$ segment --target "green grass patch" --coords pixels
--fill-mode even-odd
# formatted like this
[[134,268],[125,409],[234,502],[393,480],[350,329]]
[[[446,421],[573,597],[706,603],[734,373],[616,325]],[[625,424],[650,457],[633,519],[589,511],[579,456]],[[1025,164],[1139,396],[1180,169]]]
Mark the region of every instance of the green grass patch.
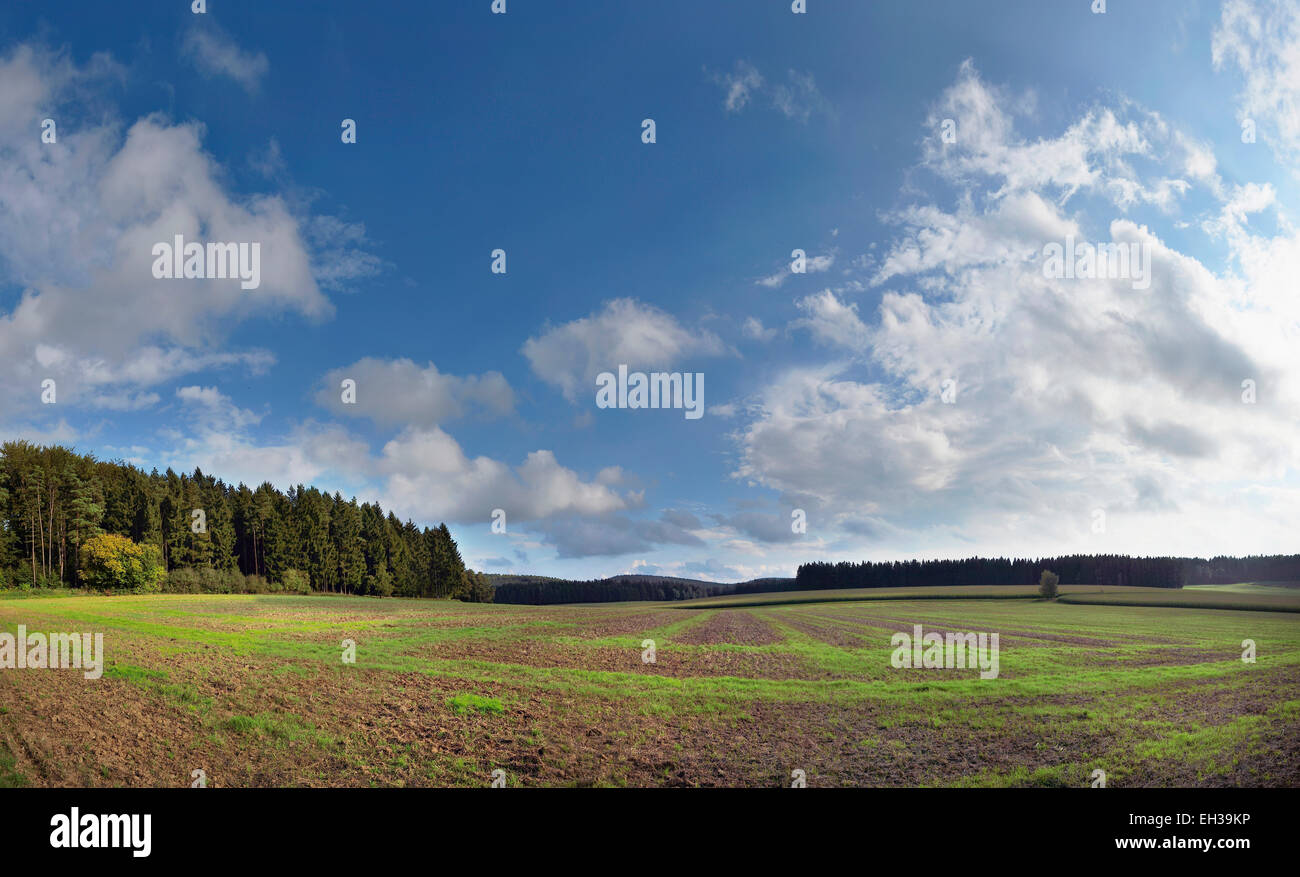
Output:
[[475,712],[488,715],[504,714],[504,707],[499,700],[470,693],[466,693],[447,698],[446,703],[453,712],[459,715]]
[[16,759],[3,741],[0,741],[0,788],[21,788],[28,785],[28,780],[17,768]]
[[236,735],[265,738],[269,740],[286,742],[297,741],[330,742],[318,733],[314,725],[298,717],[286,714],[260,713],[256,715],[234,715],[217,722],[217,729]]

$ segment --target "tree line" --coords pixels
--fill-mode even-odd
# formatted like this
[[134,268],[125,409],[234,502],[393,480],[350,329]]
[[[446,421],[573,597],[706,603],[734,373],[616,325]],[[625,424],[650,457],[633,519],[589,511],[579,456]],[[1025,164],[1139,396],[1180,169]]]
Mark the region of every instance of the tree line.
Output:
[[1191,559],[1186,562],[1186,584],[1229,584],[1241,582],[1283,582],[1300,581],[1300,555],[1272,555],[1268,556],[1250,556],[1242,558],[1221,556],[1208,559]]
[[669,577],[630,575],[602,579],[584,580],[544,579],[526,576],[491,576],[495,581],[495,602],[534,605],[635,601],[669,601],[691,599],[713,595],[720,588],[732,587]]
[[958,560],[810,563],[799,566],[796,576],[797,590],[933,586],[998,585],[1036,585],[1044,568],[1057,573],[1061,584],[1107,585],[1180,588],[1188,584],[1223,584],[1251,581],[1300,581],[1300,555],[1256,556],[1240,558],[1218,557],[1210,559],[1170,557],[1134,557],[1122,555],[1075,555],[1036,559],[984,558],[976,557]]
[[537,605],[634,601],[667,601],[794,590],[983,585],[1041,585],[1044,570],[1051,570],[1061,584],[1109,585],[1178,588],[1188,584],[1221,584],[1252,581],[1300,582],[1300,555],[1281,556],[1219,557],[1210,559],[1167,557],[1133,557],[1121,555],[1075,555],[1034,559],[980,558],[870,562],[812,562],[799,566],[796,578],[766,578],[731,584],[649,575],[625,575],[593,580],[568,580],[537,576],[489,575],[495,587],[495,602]]
[[737,583],[717,583],[663,576],[631,574],[591,580],[569,580],[545,577],[489,574],[489,578],[495,586],[495,602],[536,605],[636,601],[667,601],[686,600],[712,596],[786,591],[795,587],[792,578],[763,578]]
[[491,586],[481,574],[468,570],[446,525],[422,528],[384,512],[378,503],[362,503],[300,484],[283,493],[268,482],[254,488],[230,485],[197,469],[191,474],[143,470],[122,462],[105,462],[60,446],[39,446],[21,440],[0,445],[0,587],[101,587],[127,556],[146,568],[157,559],[165,589],[184,590],[306,590],[363,595],[450,598],[491,601]]

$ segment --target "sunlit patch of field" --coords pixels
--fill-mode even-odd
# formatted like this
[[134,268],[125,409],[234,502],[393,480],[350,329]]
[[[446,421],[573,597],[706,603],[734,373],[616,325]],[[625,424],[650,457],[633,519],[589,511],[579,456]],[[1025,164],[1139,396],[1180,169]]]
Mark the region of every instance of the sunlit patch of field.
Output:
[[[219,595],[0,600],[0,631],[103,631],[107,658],[103,679],[86,681],[79,671],[0,670],[0,785],[190,785],[191,770],[203,769],[211,786],[294,785],[488,785],[494,769],[506,770],[509,785],[789,785],[791,770],[804,770],[810,786],[1033,785],[1088,786],[1093,769],[1105,770],[1108,785],[1300,785],[1300,616],[1286,611],[1221,610],[1171,605],[1093,605],[1088,597],[1119,599],[1112,592],[1066,588],[1066,602],[1040,602],[1023,590],[952,588],[875,591],[847,600],[845,592],[771,594],[682,603],[531,607],[388,599]],[[1000,640],[998,677],[980,680],[977,669],[894,669],[890,637],[919,623],[928,631],[997,632]],[[1278,595],[1200,591],[1213,600],[1251,601]],[[343,640],[355,641],[356,663],[343,662]],[[1256,643],[1256,663],[1241,661],[1246,639]],[[1130,601],[1162,597],[1127,588]],[[1201,599],[1186,591],[1162,592],[1165,598]]]
[[1300,598],[1300,582],[1249,582],[1244,583],[1197,585],[1188,586],[1187,590],[1202,591],[1222,591],[1240,594],[1261,594],[1274,596],[1285,595],[1291,595]]

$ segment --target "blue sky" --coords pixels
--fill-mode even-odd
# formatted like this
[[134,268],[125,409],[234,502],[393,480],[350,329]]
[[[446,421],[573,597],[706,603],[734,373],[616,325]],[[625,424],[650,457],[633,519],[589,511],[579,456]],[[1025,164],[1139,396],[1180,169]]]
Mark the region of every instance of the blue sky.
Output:
[[[1300,494],[1297,435],[1300,242],[1291,213],[1300,163],[1300,9],[1276,0],[1209,2],[1038,2],[811,3],[803,16],[782,2],[540,2],[411,4],[399,13],[353,3],[274,4],[169,2],[5,4],[0,28],[0,348],[11,373],[0,396],[0,432],[154,467],[201,468],[233,481],[311,484],[380,502],[424,524],[446,519],[475,568],[589,577],[637,570],[724,580],[791,573],[802,560],[1102,552],[1201,554],[1292,551]],[[252,291],[234,281],[153,279],[150,246],[183,232],[189,240],[260,241],[263,282]],[[704,373],[706,414],[596,408],[594,375],[626,361],[635,369]],[[1043,246],[1076,235],[1081,241],[1133,243],[1152,254],[1151,285],[1044,277]],[[357,381],[357,404],[340,402],[341,379]],[[341,143],[341,120],[356,120],[357,143]],[[807,272],[789,272],[793,249],[807,251]],[[495,248],[507,252],[507,274],[489,271]],[[43,379],[56,380],[57,401],[41,403]],[[656,121],[656,143],[641,142],[644,118]],[[506,511],[506,533],[489,529],[495,508]],[[43,119],[56,121],[56,142],[41,141]]]

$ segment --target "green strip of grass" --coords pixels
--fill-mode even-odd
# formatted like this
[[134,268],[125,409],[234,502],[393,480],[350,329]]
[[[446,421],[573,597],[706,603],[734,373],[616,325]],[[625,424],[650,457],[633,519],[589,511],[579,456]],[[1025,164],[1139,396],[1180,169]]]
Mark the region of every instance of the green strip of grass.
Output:
[[4,742],[0,739],[0,788],[22,788],[30,784],[27,779],[17,768],[16,759]]
[[487,715],[501,714],[505,711],[501,702],[494,698],[486,697],[471,693],[456,695],[447,699],[446,704],[456,714],[461,715],[471,712],[476,712]]

